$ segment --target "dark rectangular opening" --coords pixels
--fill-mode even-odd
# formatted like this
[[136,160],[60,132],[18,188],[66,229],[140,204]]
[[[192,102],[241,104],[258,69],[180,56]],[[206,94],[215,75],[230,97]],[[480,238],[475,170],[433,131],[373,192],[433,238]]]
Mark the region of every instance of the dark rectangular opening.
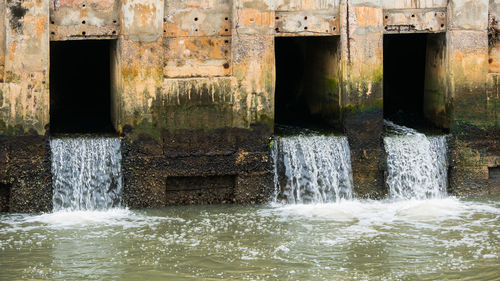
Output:
[[425,77],[427,34],[393,34],[384,36],[383,53],[384,58],[383,61],[384,76],[383,83],[384,93],[383,97],[384,103],[384,118],[400,124],[415,128],[425,126],[426,122],[424,116],[424,93]]
[[10,184],[2,183],[0,181],[0,212],[9,212],[10,208],[10,196],[11,188]]
[[406,126],[425,131],[434,130],[446,132],[449,128],[449,124],[446,107],[446,38],[445,33],[427,34],[390,34],[384,35],[383,63],[384,75],[383,85],[384,91],[384,118]]
[[166,184],[167,205],[201,204],[220,204],[233,203],[234,196],[234,191],[236,183],[236,176],[232,175],[221,175],[219,176],[189,176],[167,177]]
[[339,97],[340,93],[339,82],[339,66],[340,56],[338,51],[339,41],[339,36],[317,37],[309,37],[276,37],[275,42],[276,85],[275,92],[275,124],[312,129],[327,129],[333,131],[340,131],[340,114]]
[[489,179],[492,180],[496,180],[500,181],[500,166],[496,166],[498,167],[489,167],[488,169],[489,175]]
[[110,76],[110,53],[112,40],[80,40],[76,41],[54,41],[50,43],[50,129],[52,133],[110,133],[114,132],[111,120],[111,106],[110,93],[111,89]]

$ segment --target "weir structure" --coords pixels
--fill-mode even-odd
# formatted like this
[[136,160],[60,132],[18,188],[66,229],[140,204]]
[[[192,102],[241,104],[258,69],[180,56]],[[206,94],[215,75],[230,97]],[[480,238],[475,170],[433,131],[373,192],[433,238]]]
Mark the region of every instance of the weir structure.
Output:
[[52,183],[49,138],[55,134],[94,133],[121,136],[122,142],[123,204],[132,208],[165,206],[175,204],[226,203],[260,203],[269,200],[273,187],[273,171],[270,154],[270,141],[276,121],[302,126],[322,126],[347,135],[350,147],[355,193],[360,197],[378,197],[387,193],[384,183],[385,161],[382,137],[384,114],[424,120],[424,126],[432,126],[450,133],[449,191],[456,194],[499,192],[500,186],[500,99],[499,95],[500,51],[498,22],[500,2],[491,0],[105,0],[0,0],[0,23],[0,210],[15,212],[48,211],[52,209]]

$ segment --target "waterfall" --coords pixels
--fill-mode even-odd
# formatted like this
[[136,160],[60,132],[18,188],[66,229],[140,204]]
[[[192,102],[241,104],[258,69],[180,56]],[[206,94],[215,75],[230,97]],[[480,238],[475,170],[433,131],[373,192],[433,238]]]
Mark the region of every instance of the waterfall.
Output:
[[385,121],[385,125],[389,132],[389,136],[384,137],[385,149],[387,153],[387,173],[386,182],[389,188],[389,197],[396,199],[419,199],[438,198],[446,195],[447,181],[447,149],[445,136],[438,136],[428,137],[412,129],[402,126],[397,125],[389,121]]
[[50,144],[52,155],[53,193],[53,207],[54,211],[65,210],[101,210],[120,206],[122,184],[121,173],[121,153],[120,148],[121,144],[120,139],[103,137],[80,137],[76,138],[61,138],[51,139]]
[[281,137],[276,139],[273,143],[272,155],[274,159],[275,167],[275,202],[280,201],[290,203],[318,203],[333,202],[343,199],[348,199],[352,198],[353,192],[353,184],[351,168],[350,153],[348,142],[346,137],[325,136],[295,136],[291,137]]

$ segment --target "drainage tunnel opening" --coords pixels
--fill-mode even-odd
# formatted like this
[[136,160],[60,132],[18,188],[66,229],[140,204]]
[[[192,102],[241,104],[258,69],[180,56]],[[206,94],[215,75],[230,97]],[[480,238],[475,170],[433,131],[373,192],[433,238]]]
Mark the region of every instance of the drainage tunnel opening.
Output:
[[500,166],[495,166],[497,167],[489,167],[488,170],[488,175],[490,180],[496,180],[500,182]]
[[114,132],[111,120],[111,105],[110,94],[111,90],[110,71],[110,55],[112,40],[80,40],[78,41],[54,41],[50,43],[50,129],[52,133],[110,133]]
[[447,128],[447,119],[445,109],[445,52],[446,46],[444,33],[436,34],[398,34],[384,35],[384,58],[383,62],[384,76],[383,84],[384,92],[384,118],[409,127],[426,130],[440,128]]
[[275,42],[276,81],[275,96],[275,125],[286,125],[311,129],[326,129],[330,131],[340,131],[339,80],[339,54],[338,50],[339,40],[338,36],[330,37],[276,37]]

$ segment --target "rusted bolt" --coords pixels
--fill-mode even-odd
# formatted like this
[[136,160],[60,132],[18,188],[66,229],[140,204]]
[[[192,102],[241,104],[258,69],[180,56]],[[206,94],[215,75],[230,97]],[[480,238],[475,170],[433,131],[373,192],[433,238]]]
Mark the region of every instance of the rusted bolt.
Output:
[[493,59],[491,57],[488,61],[490,64],[493,63]]
[[333,16],[333,20],[337,19],[335,18],[337,17]]
[[227,62],[223,64],[223,67],[226,69],[228,69],[230,65],[229,66],[229,62],[228,64]]

